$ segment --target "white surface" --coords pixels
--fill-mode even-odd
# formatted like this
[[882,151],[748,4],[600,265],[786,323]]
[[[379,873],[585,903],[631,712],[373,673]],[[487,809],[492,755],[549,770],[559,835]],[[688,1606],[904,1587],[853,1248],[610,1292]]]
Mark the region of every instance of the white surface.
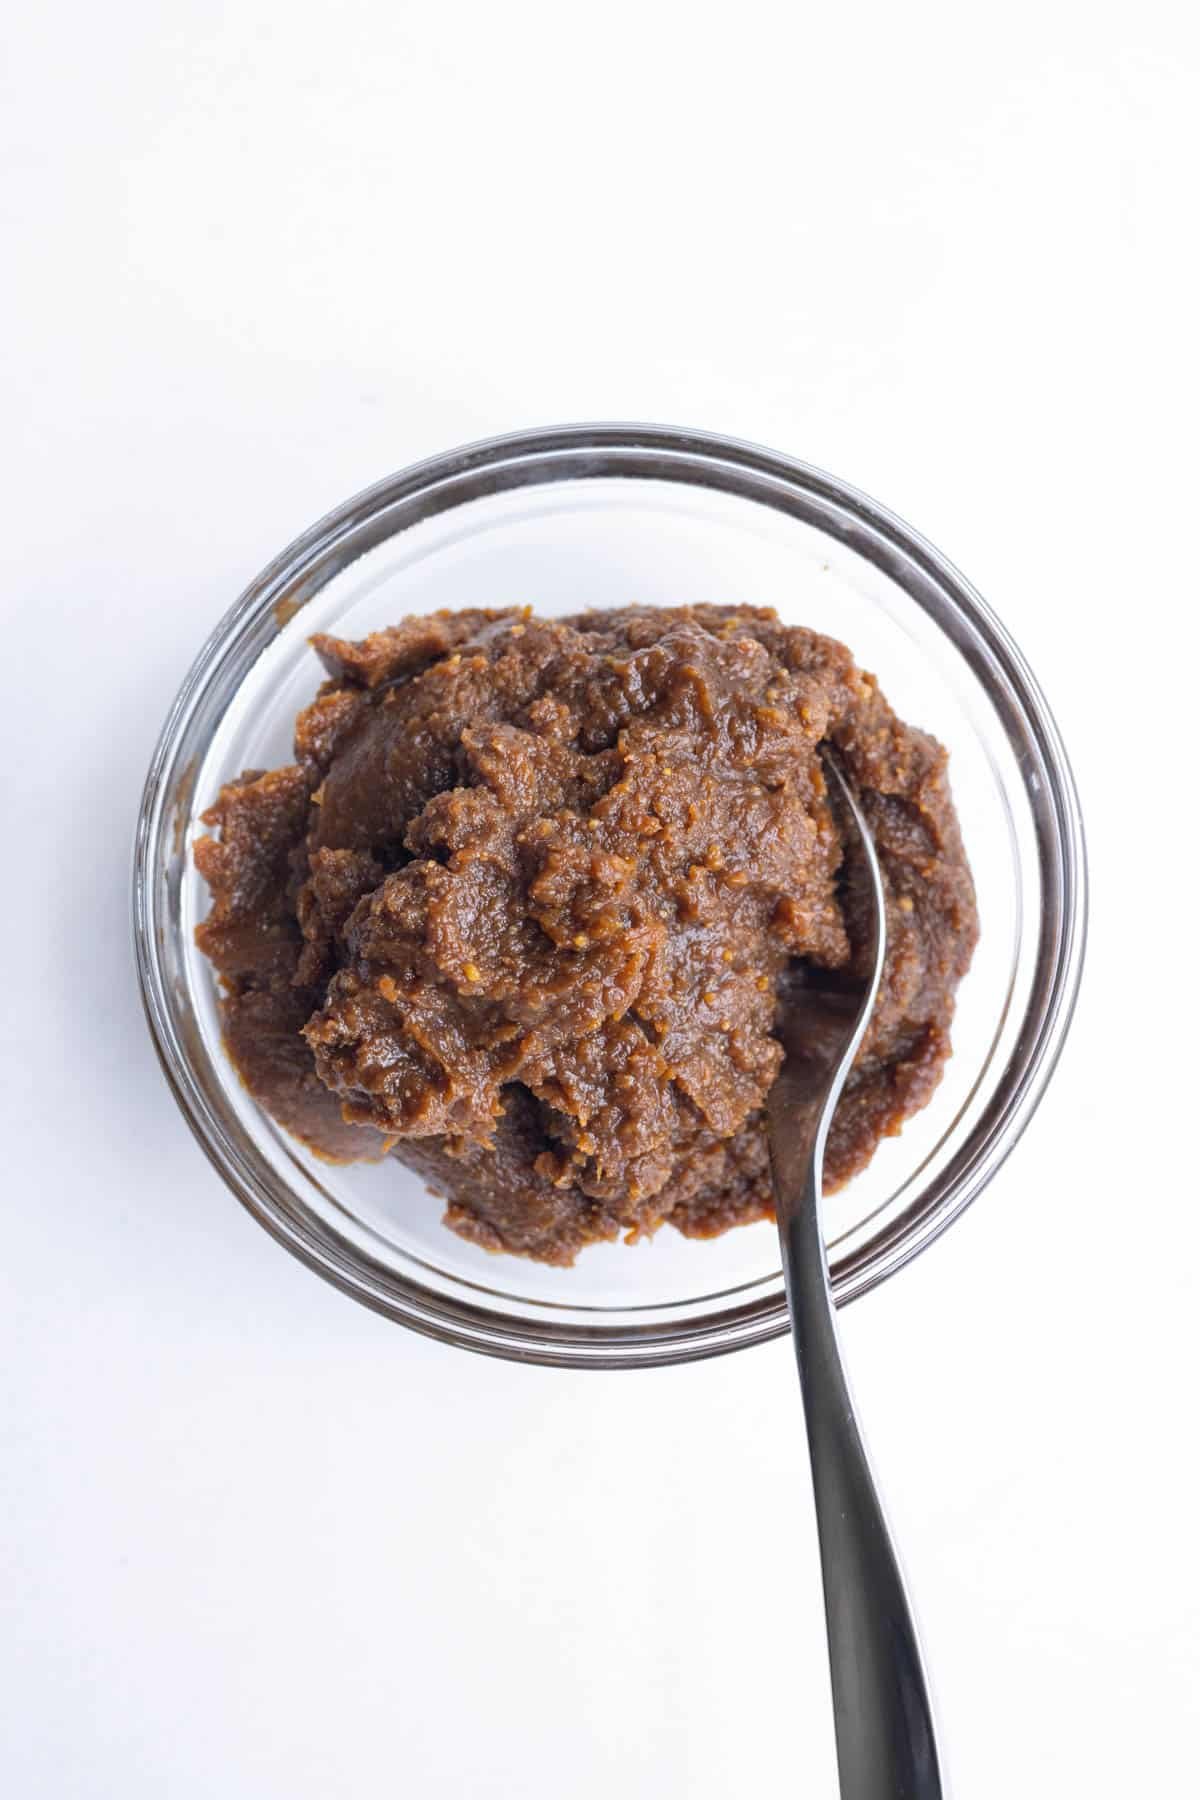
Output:
[[59,1800],[303,1800],[372,1793],[684,1800],[835,1789],[816,1567],[792,1373],[784,1345],[685,1370],[602,1377],[516,1369],[438,1350],[352,1306],[278,1251],[219,1186],[172,1107],[143,1033],[127,948],[126,857],[140,780],[159,722],[198,643],[247,577],[319,512],[387,469],[487,431],[593,415],[693,422],[760,439],[836,470],[906,515],[961,563],[1010,623],[1049,692],[1074,755],[1090,824],[1095,900],[1091,961],[1073,1040],[1039,1119],[990,1192],[939,1248],[845,1317],[845,1343],[920,1605],[960,1796],[1185,1793],[1200,1724],[1194,1427],[1200,1218],[1192,1137],[1196,986],[1185,864],[1166,844],[1173,800],[1189,828],[1194,782],[1159,775],[1194,739],[1197,26],[1185,5],[799,9],[646,7],[142,4],[24,9],[9,29],[2,120],[5,697],[0,722],[7,863],[22,891],[5,905],[4,1120],[0,1789]]

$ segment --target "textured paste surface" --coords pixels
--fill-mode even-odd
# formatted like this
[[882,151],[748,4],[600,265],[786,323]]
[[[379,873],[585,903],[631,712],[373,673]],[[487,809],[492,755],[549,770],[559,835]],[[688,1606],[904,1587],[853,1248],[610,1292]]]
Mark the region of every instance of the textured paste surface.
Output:
[[566,1265],[588,1241],[647,1233],[664,1221],[703,1237],[772,1213],[760,1108],[782,1058],[772,1031],[777,981],[795,958],[834,968],[850,963],[864,938],[839,889],[840,843],[817,746],[834,745],[875,836],[887,891],[888,954],[880,1003],[830,1132],[826,1185],[840,1186],[932,1095],[948,1053],[953,997],[978,935],[974,897],[938,743],[900,722],[844,647],[752,608],[629,609],[548,622],[513,612],[469,611],[408,620],[358,643],[313,639],[329,678],[297,721],[294,765],[245,774],[222,790],[194,853],[213,900],[197,939],[221,975],[226,1048],[249,1089],[282,1126],[333,1160],[397,1155],[448,1201],[446,1223],[481,1245]]

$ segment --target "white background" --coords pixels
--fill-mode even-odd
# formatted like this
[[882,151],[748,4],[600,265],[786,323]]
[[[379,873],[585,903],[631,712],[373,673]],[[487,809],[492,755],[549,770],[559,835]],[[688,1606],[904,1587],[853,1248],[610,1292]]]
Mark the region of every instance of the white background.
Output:
[[16,1800],[312,1800],[374,1794],[657,1800],[836,1791],[811,1510],[793,1374],[784,1344],[683,1370],[596,1377],[515,1368],[431,1346],[357,1308],[282,1254],[217,1182],[172,1106],[142,1027],[127,941],[127,857],[141,778],[163,714],[201,639],[256,569],[327,507],[406,461],[488,432],[586,417],[661,419],[749,436],[833,469],[906,515],[963,566],[1008,622],[1048,690],[1076,764],[1090,830],[1095,897],[1091,955],[1074,1035],[1040,1115],[988,1194],[929,1256],[845,1316],[845,1343],[924,1621],[958,1793],[972,1800],[1194,1792],[1200,1708],[1196,1407],[1199,1222],[1195,1142],[1196,359],[1197,32],[1190,4],[841,5],[463,5],[53,1],[8,20],[0,153],[3,244],[3,1011],[4,1215],[0,1312],[0,1788]]

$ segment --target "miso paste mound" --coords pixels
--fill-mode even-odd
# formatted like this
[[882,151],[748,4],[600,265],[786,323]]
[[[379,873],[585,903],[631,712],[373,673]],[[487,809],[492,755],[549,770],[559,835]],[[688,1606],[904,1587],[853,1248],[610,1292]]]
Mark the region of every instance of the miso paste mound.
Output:
[[795,960],[842,968],[863,951],[864,925],[844,904],[838,822],[828,802],[819,745],[831,745],[860,799],[879,852],[887,891],[888,954],[880,1001],[834,1122],[826,1156],[827,1186],[840,1186],[932,1095],[948,1053],[954,994],[978,935],[974,898],[939,744],[900,721],[841,644],[783,624],[765,608],[631,608],[550,621],[515,612],[470,611],[410,619],[357,643],[313,639],[328,678],[296,723],[294,764],[271,772],[248,771],[221,791],[195,853],[213,900],[197,940],[220,974],[226,1048],[248,1088],[283,1128],[332,1160],[398,1156],[447,1201],[446,1224],[483,1246],[567,1265],[589,1241],[650,1233],[664,1220],[692,1237],[772,1215],[761,1107],[782,1059],[773,1028],[777,981]]

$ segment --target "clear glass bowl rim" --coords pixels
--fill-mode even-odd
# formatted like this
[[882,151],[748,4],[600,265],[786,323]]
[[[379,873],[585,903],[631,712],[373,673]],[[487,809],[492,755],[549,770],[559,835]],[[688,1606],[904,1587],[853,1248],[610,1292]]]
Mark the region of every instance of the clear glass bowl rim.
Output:
[[238,1151],[198,1083],[176,1021],[161,949],[165,921],[162,885],[156,876],[165,835],[175,829],[180,777],[178,752],[196,710],[228,669],[236,647],[271,620],[277,631],[345,562],[419,520],[490,494],[564,480],[621,476],[673,481],[743,496],[806,520],[867,556],[927,612],[961,652],[998,712],[1021,766],[1036,836],[1042,909],[1034,976],[1019,1041],[983,1117],[914,1213],[832,1275],[839,1305],[870,1290],[934,1242],[979,1194],[1010,1152],[1036,1109],[1062,1049],[1078,990],[1086,939],[1087,873],[1082,817],[1069,761],[1048,704],[1016,643],[972,585],[937,549],[877,501],[819,469],[763,447],[701,430],[604,422],[562,426],[491,437],[410,466],[352,497],[302,534],[252,581],[215,629],[194,662],[168,714],[147,774],[136,828],[133,877],[133,946],[145,1013],[164,1074],[191,1129],[232,1192],[277,1240],[322,1277],[371,1308],[434,1339],[487,1354],[556,1366],[635,1367],[693,1360],[777,1337],[788,1329],[783,1299],[756,1300],[720,1314],[667,1325],[584,1326],[503,1315],[429,1289],[356,1256],[331,1234],[306,1227]]

